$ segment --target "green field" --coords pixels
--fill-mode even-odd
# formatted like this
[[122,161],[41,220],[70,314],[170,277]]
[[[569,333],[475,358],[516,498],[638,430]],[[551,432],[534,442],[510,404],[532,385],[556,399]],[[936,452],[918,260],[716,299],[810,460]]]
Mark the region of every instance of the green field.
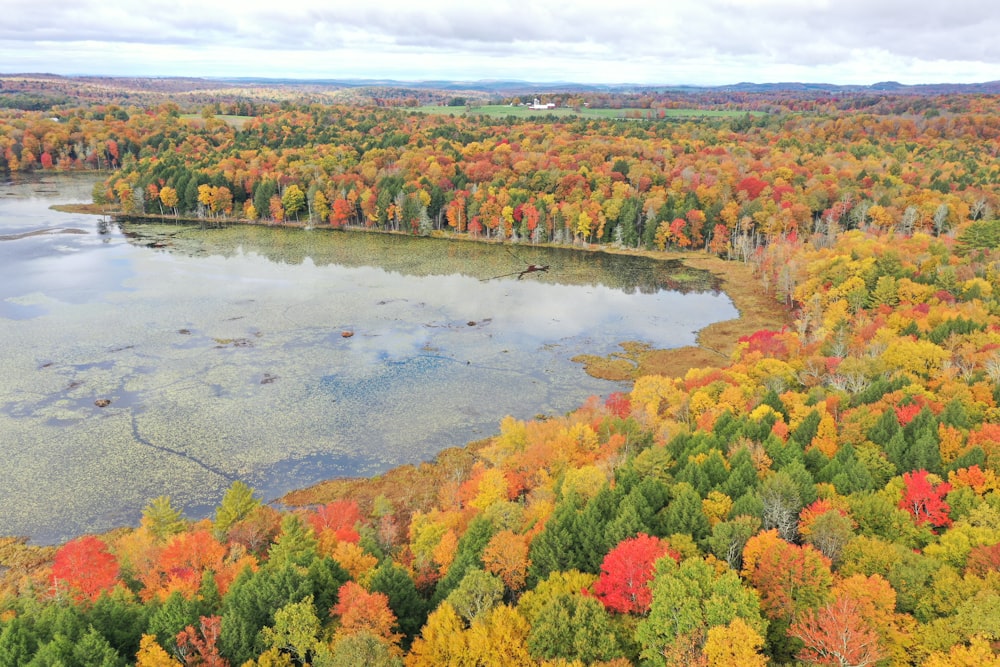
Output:
[[[577,110],[567,107],[544,110],[532,110],[527,107],[503,105],[472,106],[468,111],[466,107],[444,106],[426,106],[416,107],[412,110],[423,113],[439,115],[455,114],[462,115],[468,113],[486,115],[497,117],[510,116],[521,118],[544,116],[568,117],[573,116],[601,118],[624,118],[647,119],[650,109],[630,108],[615,109],[597,108],[582,108]],[[748,112],[737,110],[711,110],[690,108],[688,109],[674,109],[654,110],[657,118],[662,110],[663,117],[730,117],[741,116]]]

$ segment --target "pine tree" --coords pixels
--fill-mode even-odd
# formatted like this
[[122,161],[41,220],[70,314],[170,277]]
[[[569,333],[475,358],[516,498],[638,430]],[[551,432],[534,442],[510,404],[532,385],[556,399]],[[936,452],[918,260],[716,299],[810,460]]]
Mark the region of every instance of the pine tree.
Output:
[[408,649],[413,639],[426,621],[428,611],[426,602],[420,595],[413,580],[404,568],[387,559],[373,574],[369,582],[369,590],[387,595],[390,608],[396,616],[398,631],[404,636],[401,643],[404,649]]
[[172,507],[170,497],[163,495],[152,500],[143,511],[142,525],[161,541],[184,530],[186,524],[180,511]]
[[217,539],[223,539],[231,526],[244,518],[253,510],[262,504],[254,496],[254,490],[242,482],[237,480],[231,486],[224,494],[220,505],[217,509],[214,524],[214,533]]
[[318,555],[317,541],[311,530],[298,514],[288,513],[282,520],[281,531],[268,553],[268,560],[269,566],[280,567],[287,565],[292,565],[308,568]]
[[689,535],[698,542],[710,534],[711,528],[707,518],[702,510],[701,497],[692,486],[681,481],[673,487],[673,498],[664,511],[663,520],[663,529],[668,535],[678,533]]

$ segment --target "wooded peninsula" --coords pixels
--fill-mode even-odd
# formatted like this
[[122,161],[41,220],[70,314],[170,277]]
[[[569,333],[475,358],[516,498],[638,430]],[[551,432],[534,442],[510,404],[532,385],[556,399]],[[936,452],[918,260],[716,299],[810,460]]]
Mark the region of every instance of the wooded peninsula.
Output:
[[46,548],[13,536],[0,539],[0,665],[470,665],[930,665],[1000,665],[1000,95],[944,91],[713,90],[551,93],[536,110],[521,96],[422,90],[0,76],[0,174],[97,169],[105,175],[92,192],[96,210],[113,215],[195,220],[207,225],[258,224],[370,230],[517,245],[540,244],[681,258],[722,276],[743,317],[703,333],[699,347],[665,352],[628,344],[623,355],[585,360],[591,372],[631,381],[631,390],[594,398],[568,414],[531,420],[503,419],[494,436],[371,479],[333,480],[267,505],[246,483],[234,482],[210,519],[190,520],[166,490],[147,505],[140,524]]

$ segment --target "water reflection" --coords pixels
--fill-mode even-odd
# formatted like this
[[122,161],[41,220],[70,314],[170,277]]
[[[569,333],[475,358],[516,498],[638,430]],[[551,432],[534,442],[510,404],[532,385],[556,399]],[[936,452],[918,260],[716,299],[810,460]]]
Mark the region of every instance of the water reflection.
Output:
[[[380,235],[240,227],[206,231],[173,226],[112,228],[102,237],[96,218],[53,213],[47,207],[62,194],[41,198],[24,184],[0,186],[0,234],[64,227],[84,229],[88,234],[44,234],[0,242],[0,332],[6,344],[0,368],[0,452],[8,462],[0,471],[0,534],[26,534],[42,542],[138,521],[140,509],[152,498],[165,493],[191,517],[209,515],[232,479],[243,479],[269,498],[328,477],[376,473],[495,432],[503,415],[558,414],[621,386],[587,377],[569,358],[582,352],[607,353],[624,340],[642,340],[658,346],[685,345],[705,324],[736,315],[729,300],[703,275],[680,280],[678,266],[628,257],[517,247],[520,260],[552,266],[549,273],[493,280],[481,279],[522,268],[502,247]],[[70,181],[66,188],[86,200],[91,186]],[[681,283],[688,293],[663,289]]]

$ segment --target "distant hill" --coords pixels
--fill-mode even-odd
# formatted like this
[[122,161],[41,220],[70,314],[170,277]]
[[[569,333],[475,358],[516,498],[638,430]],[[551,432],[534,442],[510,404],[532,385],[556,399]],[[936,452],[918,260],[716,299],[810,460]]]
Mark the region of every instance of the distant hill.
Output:
[[329,86],[339,88],[377,87],[425,90],[446,90],[514,94],[524,92],[624,92],[661,91],[701,93],[708,92],[745,92],[768,93],[776,92],[851,93],[880,92],[898,94],[938,95],[943,94],[1000,94],[1000,80],[970,84],[944,83],[908,85],[893,81],[880,82],[869,85],[843,85],[823,83],[791,82],[758,83],[746,82],[717,86],[624,83],[612,84],[565,82],[535,82],[516,80],[491,80],[459,81],[441,80],[403,81],[387,79],[283,79],[246,77],[242,78],[219,78],[218,81],[237,84]]

